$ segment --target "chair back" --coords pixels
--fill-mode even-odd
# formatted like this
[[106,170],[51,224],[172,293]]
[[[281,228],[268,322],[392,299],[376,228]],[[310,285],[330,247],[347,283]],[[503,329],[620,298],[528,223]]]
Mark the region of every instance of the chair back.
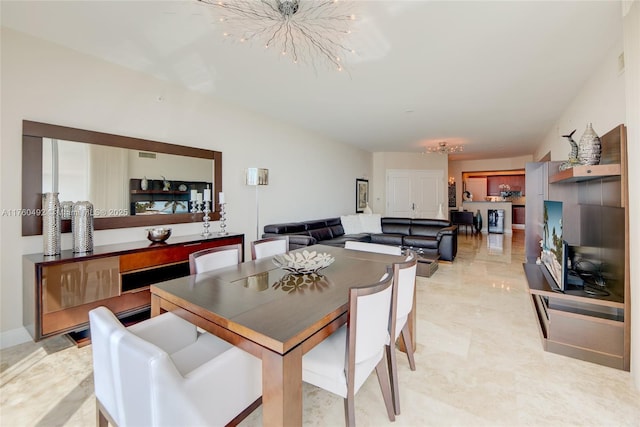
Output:
[[283,254],[289,252],[289,235],[284,236],[271,237],[251,242],[251,248],[252,260],[259,259],[275,255]]
[[396,315],[395,335],[393,341],[398,337],[408,318],[408,316],[413,307],[415,290],[417,267],[417,256],[414,251],[409,251],[409,257],[403,262],[393,264],[394,286],[394,295]]
[[118,409],[118,400],[115,379],[113,375],[114,355],[112,340],[116,340],[118,336],[124,333],[124,328],[112,312],[104,307],[99,307],[89,312],[90,328],[93,361],[93,365],[95,396],[109,416],[116,424],[123,425],[122,418]]
[[389,270],[379,282],[374,285],[350,288],[349,301],[348,351],[348,362],[351,367],[364,361],[377,359],[383,355],[385,345],[389,342],[390,332],[390,317],[392,298],[392,290],[393,276]]
[[356,250],[361,251],[370,252],[393,255],[401,255],[401,247],[397,246],[387,245],[382,244],[365,242],[355,241],[345,241],[345,249]]
[[197,274],[220,268],[237,264],[242,262],[242,244],[233,244],[206,249],[189,254],[189,260],[190,274]]

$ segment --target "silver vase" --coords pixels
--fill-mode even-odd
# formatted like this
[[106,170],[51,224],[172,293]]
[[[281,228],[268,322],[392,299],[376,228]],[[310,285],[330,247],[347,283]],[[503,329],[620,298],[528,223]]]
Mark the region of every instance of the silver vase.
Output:
[[60,254],[61,250],[61,228],[60,205],[57,192],[49,192],[43,194],[43,211],[42,215],[43,233],[43,252],[45,256],[51,256]]
[[71,219],[73,242],[73,252],[78,253],[91,252],[93,249],[93,206],[89,201],[74,202]]
[[600,139],[593,129],[591,123],[589,123],[579,142],[578,157],[579,163],[583,165],[597,165],[600,163],[602,147]]

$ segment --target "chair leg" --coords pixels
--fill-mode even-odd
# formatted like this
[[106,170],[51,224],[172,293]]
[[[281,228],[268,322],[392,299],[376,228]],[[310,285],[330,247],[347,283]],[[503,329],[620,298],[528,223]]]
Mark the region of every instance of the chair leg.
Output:
[[344,400],[345,410],[345,423],[347,427],[355,427],[355,411],[354,398],[353,394],[348,394]]
[[97,404],[96,407],[96,425],[99,427],[107,427],[109,423],[107,418],[104,413],[103,413],[99,404]]
[[404,325],[404,326],[401,332],[402,338],[404,342],[405,346],[406,353],[409,361],[410,369],[415,372],[416,369],[414,357],[414,349],[412,341],[408,323]]
[[390,376],[391,391],[393,399],[393,403],[395,415],[400,415],[400,409],[399,388],[397,370],[397,364],[395,350],[395,346],[387,345],[386,348],[386,353],[389,376]]
[[380,386],[382,391],[383,397],[390,421],[395,421],[395,417],[391,393],[389,377],[387,369],[385,363],[384,358],[379,361],[376,367],[376,372]]

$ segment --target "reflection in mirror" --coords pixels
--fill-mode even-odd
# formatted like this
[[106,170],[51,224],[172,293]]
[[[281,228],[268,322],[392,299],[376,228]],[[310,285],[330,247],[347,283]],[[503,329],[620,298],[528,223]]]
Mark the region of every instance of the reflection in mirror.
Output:
[[[222,152],[81,129],[23,120],[22,155],[22,236],[42,235],[42,220],[41,213],[43,192],[58,190],[60,201],[90,201],[94,206],[94,229],[99,230],[135,227],[143,227],[203,221],[202,210],[195,209],[188,212],[186,208],[192,196],[211,196],[212,201],[210,218],[217,221],[220,217],[218,195],[222,190]],[[63,219],[61,225],[62,232],[71,232],[70,220]]]
[[213,163],[209,160],[170,154],[150,152],[47,138],[43,138],[42,185],[42,192],[58,192],[61,203],[68,201],[89,201],[94,205],[94,217],[105,217],[136,215],[188,213],[192,189],[201,194],[207,185],[213,189]]

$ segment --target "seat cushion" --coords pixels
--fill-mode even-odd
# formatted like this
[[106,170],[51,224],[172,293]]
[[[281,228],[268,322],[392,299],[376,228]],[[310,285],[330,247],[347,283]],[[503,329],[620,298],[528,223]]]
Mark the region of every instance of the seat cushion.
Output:
[[434,238],[430,237],[422,236],[405,236],[403,242],[404,246],[416,247],[418,248],[433,249],[438,250],[438,240]]
[[207,362],[213,359],[233,347],[232,345],[221,339],[209,333],[204,332],[199,335],[197,340],[192,344],[170,354],[171,358],[181,375],[185,376],[190,372]]
[[312,229],[308,231],[308,232],[311,237],[315,238],[319,242],[332,239],[333,237],[331,230],[329,227],[322,227],[324,228]]
[[[302,366],[303,370],[303,381],[331,392],[345,398],[347,390],[345,371],[346,339],[347,335],[347,325],[343,326],[303,356]],[[385,353],[383,348],[375,356],[356,365],[354,389],[356,393]]]
[[431,237],[435,238],[443,227],[438,226],[424,225],[419,225],[411,224],[411,236],[422,236]]
[[401,246],[403,243],[403,238],[406,235],[400,234],[390,234],[385,233],[383,234],[371,234],[371,243],[377,243],[390,245]]

